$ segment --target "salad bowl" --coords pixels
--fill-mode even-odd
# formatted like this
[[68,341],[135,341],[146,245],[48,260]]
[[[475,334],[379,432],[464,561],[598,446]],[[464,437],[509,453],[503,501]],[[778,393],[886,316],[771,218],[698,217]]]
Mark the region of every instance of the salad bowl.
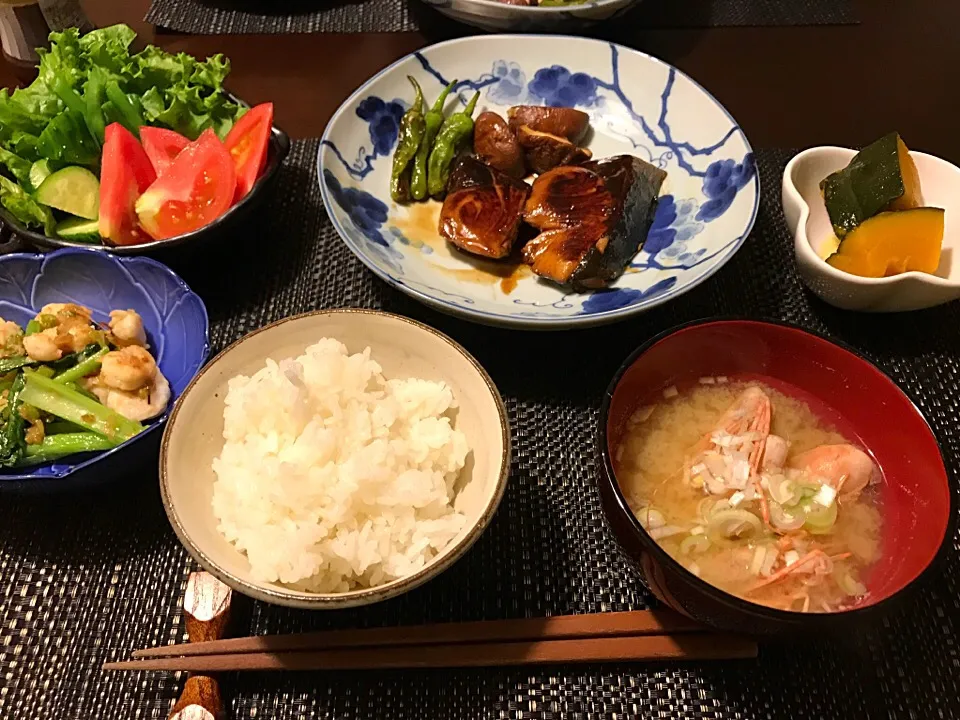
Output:
[[848,164],[857,151],[838,147],[814,147],[799,153],[787,165],[783,175],[782,198],[784,214],[794,238],[794,247],[798,270],[803,281],[811,291],[828,303],[842,309],[872,312],[894,312],[924,309],[960,298],[960,169],[945,160],[920,152],[910,152],[918,171],[926,205],[946,209],[944,234],[940,264],[935,274],[912,271],[889,277],[877,278],[860,277],[834,268],[823,259],[828,243],[835,238],[819,188],[820,181]]
[[[227,238],[240,231],[251,219],[254,213],[263,203],[290,148],[290,137],[275,125],[271,131],[265,168],[249,193],[222,215],[209,224],[192,232],[161,240],[156,240],[136,245],[110,246],[47,236],[42,232],[28,228],[0,205],[0,220],[25,242],[39,249],[74,248],[83,248],[114,255],[126,256],[162,254],[171,249],[186,245],[194,246]],[[231,99],[242,104],[240,100],[230,94]]]
[[423,0],[426,4],[444,15],[460,22],[492,32],[543,32],[566,31],[586,27],[620,16],[637,4],[639,0],[588,0],[578,3],[563,3],[533,6],[512,4],[495,0]]
[[134,309],[142,316],[151,351],[171,387],[171,399],[166,412],[148,423],[145,430],[117,447],[102,452],[73,455],[55,462],[26,468],[0,469],[0,490],[51,491],[82,487],[109,480],[156,453],[159,437],[156,431],[164,422],[173,404],[205,362],[209,354],[207,313],[203,302],[172,270],[149,258],[121,258],[87,249],[62,249],[47,254],[17,253],[0,257],[0,317],[23,326],[47,303],[75,302],[90,309],[94,320],[106,323],[112,309]]
[[[729,113],[702,87],[672,66],[642,53],[610,43],[576,37],[503,35],[471,37],[437,44],[403,58],[373,77],[344,102],[327,126],[318,154],[318,176],[327,212],[344,242],[375,274],[398,289],[442,311],[487,324],[535,329],[557,329],[614,322],[674,298],[706,280],[734,255],[753,226],[759,202],[759,185],[753,153],[746,137]],[[566,291],[530,275],[511,280],[483,270],[436,239],[439,202],[402,206],[392,202],[389,190],[391,158],[397,140],[398,122],[412,98],[407,76],[416,78],[429,102],[455,77],[457,100],[464,105],[475,91],[481,93],[476,113],[491,109],[502,115],[514,105],[574,106],[589,115],[592,135],[587,144],[596,159],[627,153],[666,170],[667,176],[647,241],[622,276],[609,288],[581,293]]]
[[[0,96],[0,116],[17,120],[8,122],[0,144],[0,220],[22,240],[38,248],[85,247],[119,255],[159,254],[173,247],[229,237],[243,225],[263,199],[290,147],[288,136],[272,124],[272,105],[251,108],[224,88],[230,62],[219,53],[202,61],[185,53],[171,54],[152,46],[132,52],[136,31],[122,23],[81,34],[76,27],[50,33],[50,48],[41,49],[38,76],[30,86]],[[231,165],[236,169],[237,181],[232,180]]]

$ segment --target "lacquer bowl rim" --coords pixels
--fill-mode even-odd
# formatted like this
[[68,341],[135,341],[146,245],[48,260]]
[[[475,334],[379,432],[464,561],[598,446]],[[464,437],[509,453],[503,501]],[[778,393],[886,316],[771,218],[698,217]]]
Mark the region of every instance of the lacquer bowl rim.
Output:
[[[604,393],[599,414],[596,442],[602,468],[597,482],[605,483],[612,492],[620,519],[625,520],[635,540],[642,546],[642,551],[651,555],[655,563],[682,577],[697,593],[736,612],[745,620],[750,614],[778,624],[784,629],[801,625],[807,628],[830,626],[839,618],[853,620],[885,614],[908,594],[929,578],[944,561],[948,548],[957,528],[957,501],[941,442],[912,395],[891,377],[854,347],[840,340],[801,326],[776,319],[762,319],[739,316],[719,316],[691,321],[669,328],[648,340],[630,354],[620,366]],[[947,485],[948,515],[943,534],[932,558],[918,574],[887,597],[865,606],[827,613],[809,613],[781,610],[745,600],[716,587],[692,573],[660,547],[642,526],[631,510],[617,480],[608,446],[608,423],[613,396],[627,371],[652,347],[679,332],[693,328],[724,324],[739,325],[771,325],[811,336],[853,356],[857,361],[867,364],[889,382],[892,391],[901,393],[922,421],[936,445]],[[633,558],[633,552],[617,537],[617,542]],[[604,515],[610,514],[604,503]]]

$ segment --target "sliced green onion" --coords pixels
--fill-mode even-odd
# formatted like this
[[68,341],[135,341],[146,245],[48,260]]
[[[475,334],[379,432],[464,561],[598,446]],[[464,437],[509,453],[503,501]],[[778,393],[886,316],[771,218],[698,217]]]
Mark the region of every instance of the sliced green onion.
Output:
[[685,533],[683,528],[677,526],[667,525],[660,527],[651,529],[647,532],[654,540],[658,541],[663,539],[669,537]]
[[646,506],[639,509],[636,513],[636,515],[642,527],[648,531],[666,526],[666,518],[660,511],[650,506]]
[[858,580],[848,571],[843,571],[836,575],[837,584],[847,595],[855,597],[865,595],[867,591],[866,586]]
[[807,510],[804,526],[808,531],[814,534],[824,534],[830,532],[836,522],[838,511],[838,505],[834,501],[830,506],[824,507],[817,503],[811,503],[809,510]]
[[781,505],[791,505],[795,503],[800,499],[801,493],[796,483],[789,479],[782,476],[774,476],[769,479],[768,489],[771,496],[775,501]]
[[689,536],[682,541],[679,549],[682,554],[704,553],[710,547],[711,542],[705,535],[699,534]]
[[757,516],[743,509],[730,509],[714,513],[709,520],[707,531],[712,538],[743,539],[758,534],[762,528],[762,522]]
[[698,503],[697,510],[698,517],[704,522],[705,522],[709,519],[711,511],[716,500],[712,497],[705,497]]
[[802,527],[806,520],[806,515],[801,507],[793,507],[788,511],[783,508],[778,502],[772,502],[768,504],[770,516],[770,521],[773,526],[779,530],[788,531],[796,530]]
[[760,575],[768,578],[771,574],[780,554],[778,550],[774,547],[769,547],[766,552],[762,566],[760,569]]
[[830,484],[823,484],[813,499],[814,502],[819,504],[824,507],[828,507],[835,502],[837,495],[836,491]]

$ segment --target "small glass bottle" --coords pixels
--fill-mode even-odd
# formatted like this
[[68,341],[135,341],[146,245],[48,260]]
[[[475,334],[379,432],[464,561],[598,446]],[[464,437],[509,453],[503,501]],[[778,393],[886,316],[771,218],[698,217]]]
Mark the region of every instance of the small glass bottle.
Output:
[[83,11],[78,0],[0,0],[0,38],[4,58],[19,81],[24,84],[30,83],[36,75],[36,66],[39,60],[34,48],[47,46],[49,32],[77,26],[81,32],[89,31],[93,27]]

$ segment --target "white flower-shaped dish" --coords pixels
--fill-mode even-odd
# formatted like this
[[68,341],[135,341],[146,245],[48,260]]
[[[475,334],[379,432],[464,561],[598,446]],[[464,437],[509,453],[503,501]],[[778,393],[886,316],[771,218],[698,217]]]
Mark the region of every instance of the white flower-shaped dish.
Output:
[[945,208],[945,229],[940,264],[935,274],[912,271],[886,278],[865,278],[837,270],[822,259],[828,245],[835,239],[819,186],[821,180],[847,165],[857,151],[851,149],[826,146],[808,149],[795,156],[787,165],[784,173],[782,191],[783,210],[789,227],[794,236],[796,260],[801,279],[816,294],[828,303],[842,309],[876,312],[897,312],[924,309],[945,303],[960,297],[960,169],[944,160],[918,151],[910,153],[918,169],[925,206]]

